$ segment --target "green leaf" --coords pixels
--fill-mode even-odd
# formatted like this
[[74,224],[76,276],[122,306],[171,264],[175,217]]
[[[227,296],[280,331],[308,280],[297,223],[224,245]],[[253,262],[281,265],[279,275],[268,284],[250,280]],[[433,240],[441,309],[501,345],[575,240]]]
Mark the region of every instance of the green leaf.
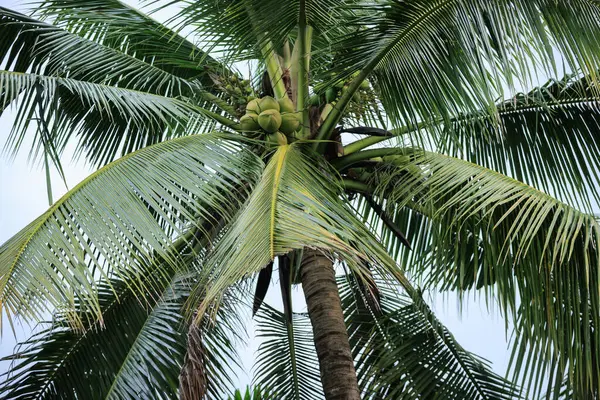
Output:
[[[413,224],[414,229],[407,229],[408,238],[414,232],[421,232],[422,239],[413,240],[416,262],[405,266],[415,275],[442,289],[456,289],[462,292],[475,287],[483,287],[488,298],[495,298],[516,329],[516,347],[526,347],[537,358],[531,363],[514,362],[515,376],[525,378],[536,394],[539,390],[544,375],[536,376],[547,369],[565,371],[574,387],[582,389],[598,381],[599,370],[595,367],[595,354],[600,353],[600,333],[594,328],[600,321],[599,265],[598,243],[600,227],[595,217],[583,213],[527,185],[480,166],[444,155],[406,149],[407,156],[391,156],[387,165],[373,174],[379,194],[388,200],[388,207],[397,216],[401,228]],[[404,207],[414,210],[409,213],[394,212]],[[564,376],[560,373],[555,382],[560,386]]]
[[208,73],[224,72],[226,68],[187,39],[140,11],[117,0],[47,0],[41,1],[36,12],[41,18],[51,20],[53,24],[74,34],[142,61],[150,65],[182,79],[199,82],[202,87],[209,90],[214,85]]
[[419,296],[413,301],[384,279],[377,279],[381,292],[381,315],[376,317],[356,279],[350,275],[338,278],[341,298],[357,368],[357,373],[364,398],[370,399],[391,398],[414,399],[430,398],[459,399],[520,399],[518,390],[509,382],[492,372],[488,364],[463,348],[440,322]]
[[554,78],[558,75],[559,65],[564,63],[567,71],[589,73],[595,83],[600,62],[600,41],[596,35],[590,33],[600,30],[600,6],[596,1],[500,0],[496,1],[474,0],[424,0],[406,1],[386,0],[356,7],[355,30],[334,45],[336,70],[345,77],[361,70],[355,84],[338,103],[338,107],[343,109],[362,80],[370,76],[375,82],[375,86],[388,115],[397,126],[414,126],[419,122],[436,120],[488,108],[493,109],[496,99],[502,95],[505,85],[512,92],[514,87],[530,86],[538,71]]
[[[255,363],[254,382],[278,398],[295,399],[323,399],[323,393],[318,366],[318,361],[313,341],[313,335],[308,315],[292,313],[292,324],[293,335],[290,339],[288,332],[288,323],[286,315],[265,303],[256,315],[257,329],[257,336],[261,341]],[[298,373],[291,373],[294,367]]]
[[58,157],[76,133],[79,137],[75,154],[86,153],[92,163],[101,164],[111,160],[118,154],[126,154],[146,146],[202,129],[206,122],[205,110],[183,100],[155,95],[148,93],[65,78],[50,77],[39,75],[0,71],[0,84],[3,108],[11,103],[18,108],[15,124],[5,146],[14,153],[20,149],[25,138],[29,124],[39,107],[44,113],[43,118],[49,127],[48,138],[40,136],[33,145],[39,149],[47,142],[55,148]]
[[[228,126],[235,124],[222,117],[213,104],[205,102],[202,88],[198,82],[189,82],[138,59],[72,34],[57,27],[40,22],[0,7],[0,25],[5,34],[0,44],[0,56],[7,71],[3,71],[0,83],[0,110],[4,111],[11,102],[18,108],[11,136],[5,145],[15,151],[19,150],[30,122],[37,116],[49,132],[48,140],[59,156],[71,138],[78,134],[77,154],[85,153],[93,164],[102,165],[130,152],[160,141],[214,127],[216,119]],[[36,138],[34,146],[41,146],[41,139]]]
[[8,379],[0,392],[5,399],[78,398],[98,399],[103,398],[128,399],[153,398],[155,393],[161,393],[160,398],[177,398],[178,377],[185,350],[185,333],[182,318],[179,312],[185,293],[183,284],[166,285],[163,291],[150,296],[153,300],[145,304],[139,301],[126,282],[113,280],[110,285],[99,287],[99,302],[104,315],[104,328],[98,323],[90,324],[83,333],[71,330],[68,325],[68,318],[61,317],[20,345],[14,359],[20,361],[12,366],[8,373]]
[[599,96],[589,79],[576,75],[566,77],[559,81],[552,81],[527,93],[522,93],[497,105],[495,113],[485,110],[471,114],[457,116],[440,129],[426,129],[433,134],[439,150],[495,170],[542,189],[548,193],[555,194],[575,205],[587,205],[589,199],[600,200],[598,188],[600,164],[600,123],[598,119]]
[[[263,165],[258,158],[238,145],[208,134],[199,136],[191,136],[151,146],[122,158],[97,171],[64,196],[45,213],[0,247],[0,307],[9,317],[22,316],[27,320],[36,319],[46,310],[59,309],[74,310],[76,300],[97,318],[102,318],[97,296],[97,280],[104,281],[113,276],[132,278],[133,282],[138,282],[139,265],[146,265],[156,253],[177,268],[178,258],[167,250],[175,238],[197,223],[198,218],[211,218],[215,210],[227,220],[234,214],[246,195],[244,185],[253,186]],[[74,323],[80,318],[73,315]]]
[[259,271],[278,255],[285,255],[291,251],[308,247],[323,249],[346,261],[360,277],[364,275],[363,261],[371,262],[375,268],[387,271],[409,288],[408,281],[376,239],[340,200],[341,189],[332,170],[323,163],[303,153],[300,147],[295,145],[279,146],[272,156],[259,183],[218,246],[216,246],[202,273],[202,283],[191,297],[190,308],[194,309],[200,303],[199,316],[203,314],[228,286]]

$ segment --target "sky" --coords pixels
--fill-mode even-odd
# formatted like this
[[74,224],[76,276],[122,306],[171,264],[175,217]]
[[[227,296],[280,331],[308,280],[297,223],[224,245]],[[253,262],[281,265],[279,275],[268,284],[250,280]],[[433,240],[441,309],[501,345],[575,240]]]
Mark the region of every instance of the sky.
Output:
[[[428,300],[437,315],[455,336],[459,343],[467,349],[490,361],[494,370],[501,375],[505,374],[510,354],[510,349],[506,339],[504,319],[497,311],[488,311],[483,300],[469,299],[463,303],[463,311],[459,310],[457,299],[453,296],[447,297],[438,295]],[[30,163],[25,149],[13,160],[4,153],[0,154],[0,244],[7,240],[48,208],[45,173],[41,166]],[[251,340],[249,348],[240,349],[245,371],[240,371],[238,387],[242,388],[251,381],[251,369],[258,342]],[[71,162],[68,156],[63,163],[69,188],[73,187],[92,171],[80,163]],[[4,328],[0,340],[0,358],[9,355],[13,352],[16,341],[4,319],[3,324]],[[3,146],[12,126],[12,113],[9,112],[0,117],[0,148]],[[55,171],[52,175],[54,201],[67,192]],[[0,6],[20,10],[24,9],[25,1],[0,0]],[[305,311],[303,295],[299,291],[295,291],[294,296],[295,311]],[[17,340],[24,340],[31,332],[32,326],[16,326]],[[278,303],[277,290],[271,290],[266,302]],[[156,20],[163,20],[169,17],[168,10],[153,16]],[[0,361],[0,374],[7,370],[9,363]],[[252,333],[253,325],[249,323],[248,332]],[[132,5],[136,2],[126,1]]]

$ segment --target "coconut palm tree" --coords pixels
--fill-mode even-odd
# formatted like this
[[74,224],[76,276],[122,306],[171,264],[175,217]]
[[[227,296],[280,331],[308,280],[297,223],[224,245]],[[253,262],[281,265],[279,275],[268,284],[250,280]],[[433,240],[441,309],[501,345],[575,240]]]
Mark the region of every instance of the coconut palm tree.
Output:
[[[231,394],[237,347],[245,322],[244,313],[252,307],[262,342],[256,359],[255,384],[275,398],[296,399],[425,399],[598,398],[600,375],[600,228],[593,208],[599,199],[600,137],[600,3],[596,0],[208,0],[155,3],[153,8],[177,12],[164,24],[116,0],[46,0],[31,17],[0,8],[2,70],[0,74],[1,111],[12,105],[15,125],[4,141],[12,153],[27,147],[49,168],[59,169],[67,145],[98,170],[67,193],[0,248],[0,309],[5,320],[39,321],[52,318],[16,350],[1,392],[3,398],[224,398]],[[494,374],[483,360],[463,349],[428,307],[423,294],[431,290],[480,295],[489,307],[498,307],[512,332],[511,382]],[[279,280],[283,310],[264,303],[268,287]],[[301,284],[308,312],[292,307],[292,287]]]

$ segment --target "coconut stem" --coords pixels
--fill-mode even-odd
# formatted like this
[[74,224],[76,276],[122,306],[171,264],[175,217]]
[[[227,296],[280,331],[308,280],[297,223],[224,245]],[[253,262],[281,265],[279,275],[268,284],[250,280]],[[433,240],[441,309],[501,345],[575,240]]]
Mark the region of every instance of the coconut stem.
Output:
[[310,123],[308,110],[306,104],[308,97],[308,74],[310,59],[312,36],[312,27],[306,25],[306,18],[305,1],[301,0],[300,3],[298,27],[298,38],[297,43],[298,55],[297,64],[298,62],[296,81],[297,79],[297,95],[296,102],[297,110],[302,112],[302,128],[299,134],[299,139],[307,139],[310,135]]
[[[283,71],[277,53],[276,53],[272,42],[267,37],[265,33],[259,32],[255,24],[251,25],[258,38],[261,51],[266,63],[267,69],[275,96],[278,100],[287,96],[287,92],[283,80]],[[257,20],[255,13],[253,8],[246,4],[245,7],[246,12],[249,14],[251,21]]]
[[270,40],[266,40],[261,47],[261,50],[266,61],[267,70],[268,72],[276,99],[281,99],[287,97],[287,91],[283,79],[283,71],[277,55],[274,50],[273,44]]

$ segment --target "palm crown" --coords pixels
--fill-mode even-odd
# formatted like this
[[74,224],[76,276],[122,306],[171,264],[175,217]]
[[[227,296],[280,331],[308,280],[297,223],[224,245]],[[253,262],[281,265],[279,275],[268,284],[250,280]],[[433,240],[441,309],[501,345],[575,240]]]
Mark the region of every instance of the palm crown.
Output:
[[[170,2],[179,12],[164,25],[116,0],[53,0],[43,2],[33,18],[0,8],[2,70],[0,74],[1,111],[15,105],[15,126],[6,140],[8,150],[19,151],[32,121],[36,126],[32,152],[61,171],[61,157],[68,144],[98,169],[0,248],[0,309],[7,317],[36,322],[52,311],[54,321],[19,347],[1,395],[8,398],[202,398],[222,398],[229,393],[244,308],[253,307],[263,342],[258,352],[255,382],[276,398],[432,398],[485,399],[531,397],[595,398],[599,396],[600,302],[598,223],[592,212],[598,192],[599,138],[600,3],[594,0],[292,0],[237,0]],[[422,290],[477,291],[500,308],[513,329],[512,383],[492,373],[484,361],[464,350],[424,303]],[[263,302],[276,266],[284,306],[282,312]],[[309,312],[300,314],[291,304],[291,287],[302,282]],[[177,33],[181,26],[191,30],[199,45]],[[234,66],[249,59],[249,75],[240,74]],[[533,88],[539,76],[551,77],[547,84]],[[345,273],[335,278],[332,261]]]

